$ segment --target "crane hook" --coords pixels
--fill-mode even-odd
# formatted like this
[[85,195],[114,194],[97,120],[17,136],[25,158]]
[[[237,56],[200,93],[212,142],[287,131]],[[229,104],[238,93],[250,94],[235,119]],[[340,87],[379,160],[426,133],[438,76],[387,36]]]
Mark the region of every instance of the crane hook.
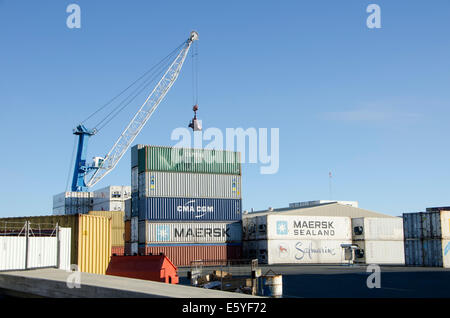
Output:
[[202,127],[201,120],[197,120],[196,113],[199,107],[197,106],[199,105],[195,105],[193,106],[194,116],[192,120],[189,124],[188,127],[192,128],[194,132],[195,131],[201,131],[202,129]]

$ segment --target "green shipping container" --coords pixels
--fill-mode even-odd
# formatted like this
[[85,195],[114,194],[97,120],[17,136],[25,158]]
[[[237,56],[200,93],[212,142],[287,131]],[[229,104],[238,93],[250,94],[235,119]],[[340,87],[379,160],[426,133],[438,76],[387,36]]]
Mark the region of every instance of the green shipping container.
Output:
[[206,149],[200,149],[182,148],[155,146],[146,146],[139,149],[133,148],[138,151],[138,173],[149,171],[182,172],[217,174],[222,174],[241,175],[241,171],[240,152]]

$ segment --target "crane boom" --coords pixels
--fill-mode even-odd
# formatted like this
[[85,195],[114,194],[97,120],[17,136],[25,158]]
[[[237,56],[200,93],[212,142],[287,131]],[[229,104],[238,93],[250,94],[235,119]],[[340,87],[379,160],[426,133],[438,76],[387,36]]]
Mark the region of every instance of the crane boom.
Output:
[[193,41],[198,40],[198,32],[192,31],[189,38],[185,43],[180,52],[170,66],[156,86],[147,98],[133,118],[113,146],[109,152],[95,171],[85,183],[87,187],[92,187],[110,172],[112,171],[140,132],[146,123],[177,79],[187,55]]

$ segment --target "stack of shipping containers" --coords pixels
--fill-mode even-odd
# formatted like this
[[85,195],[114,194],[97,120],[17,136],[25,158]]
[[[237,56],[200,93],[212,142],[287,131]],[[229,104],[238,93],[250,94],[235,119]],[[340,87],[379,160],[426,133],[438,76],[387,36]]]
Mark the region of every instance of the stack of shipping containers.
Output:
[[408,213],[403,213],[405,242],[405,259],[406,265],[413,266],[442,267],[450,268],[450,208],[448,211],[437,208],[429,208],[428,212]]
[[340,244],[351,244],[351,217],[312,216],[292,215],[285,215],[274,213],[270,214],[257,216],[246,215],[243,220],[244,229],[243,242],[244,258],[258,258],[260,263],[271,264],[291,264],[302,263],[331,264],[342,263],[345,261],[344,250]]
[[132,148],[131,181],[132,194],[131,213],[129,224],[130,234],[127,238],[131,253],[135,251],[137,245],[140,254],[164,254],[177,266],[188,266],[194,260],[217,260],[241,258],[242,244],[241,201],[241,173],[240,154],[236,152],[205,149],[173,148],[166,147],[137,145]]
[[53,196],[53,215],[65,215],[82,214],[86,214],[92,209],[93,205],[93,192],[64,192]]
[[92,210],[97,211],[125,211],[125,201],[131,198],[131,186],[109,186],[95,191],[92,193],[93,199]]
[[359,263],[374,264],[394,264],[405,265],[404,248],[403,219],[395,217],[388,218],[362,217],[360,218],[352,218],[352,239],[354,244],[358,245],[359,249],[355,252],[355,262]]

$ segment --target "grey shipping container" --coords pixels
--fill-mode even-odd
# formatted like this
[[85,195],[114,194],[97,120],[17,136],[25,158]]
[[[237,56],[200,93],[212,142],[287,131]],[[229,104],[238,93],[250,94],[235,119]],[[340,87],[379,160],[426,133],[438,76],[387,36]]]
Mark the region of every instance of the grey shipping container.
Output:
[[241,176],[237,175],[206,174],[190,173],[155,172],[144,172],[139,175],[139,197],[184,197],[207,198],[241,199]]
[[433,212],[403,213],[404,233],[405,239],[440,239],[438,238],[450,239],[450,211],[437,211]]
[[139,243],[197,243],[237,243],[242,241],[242,226],[241,222],[229,222],[225,223],[211,222],[174,222],[170,223],[164,222],[157,222],[141,221],[139,224]]
[[[146,146],[139,149],[135,148],[134,152],[138,152],[138,161],[139,173],[150,171],[183,172],[204,173],[232,174],[237,175],[241,175],[241,169],[240,152],[206,149],[198,149],[154,146]],[[135,157],[132,157],[132,166],[135,162]]]
[[435,239],[415,240],[411,239],[409,240],[405,240],[405,264],[409,266],[441,267],[450,267],[450,240]]
[[143,198],[139,200],[139,220],[159,220],[182,221],[241,221],[241,211],[242,201],[235,199],[215,199],[193,198]]

